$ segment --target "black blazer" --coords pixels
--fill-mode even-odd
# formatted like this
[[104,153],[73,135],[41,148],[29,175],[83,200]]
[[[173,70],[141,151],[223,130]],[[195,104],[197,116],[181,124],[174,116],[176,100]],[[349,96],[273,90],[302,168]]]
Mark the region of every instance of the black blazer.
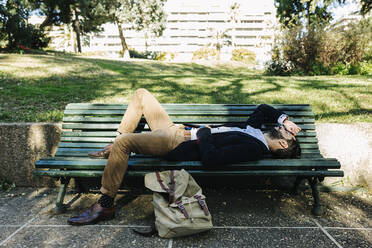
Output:
[[[263,142],[250,135],[241,132],[235,131],[211,134],[211,130],[208,128],[200,128],[197,133],[198,140],[188,141],[182,143],[166,155],[164,159],[182,161],[198,160],[207,166],[217,166],[261,159],[264,155],[269,153],[269,151]],[[278,118],[284,113],[266,104],[260,104],[257,108],[246,122],[244,125],[234,125],[244,129],[248,124],[254,128],[261,128],[263,123],[277,123]],[[228,127],[232,125],[224,125]]]

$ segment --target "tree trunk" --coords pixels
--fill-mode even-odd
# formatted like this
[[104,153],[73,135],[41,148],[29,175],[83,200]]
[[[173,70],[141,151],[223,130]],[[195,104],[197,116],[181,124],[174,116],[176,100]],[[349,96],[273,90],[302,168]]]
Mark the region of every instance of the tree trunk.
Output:
[[310,7],[311,1],[306,3],[307,19],[307,28],[309,32],[310,30],[311,20],[310,11]]
[[40,29],[43,29],[44,27],[51,26],[53,24],[52,20],[52,16],[50,15],[48,15],[45,19],[40,25]]
[[9,48],[13,48],[13,38],[11,32],[8,32],[8,41],[9,45],[8,43]]
[[122,51],[122,57],[125,58],[130,58],[128,47],[123,33],[122,27],[120,22],[116,17],[115,20],[117,24],[119,33],[120,41],[121,39]]
[[80,37],[80,30],[78,17],[79,17],[77,9],[77,7],[75,4],[74,7],[75,18],[73,22],[74,28],[75,34],[76,32],[76,37],[78,52],[81,53],[82,51]]
[[235,49],[236,43],[236,24],[235,20],[233,20],[233,24],[232,35],[232,45],[233,49]]
[[148,49],[148,41],[147,43],[148,39],[148,36],[146,31],[144,35],[145,41],[145,50],[147,53]]

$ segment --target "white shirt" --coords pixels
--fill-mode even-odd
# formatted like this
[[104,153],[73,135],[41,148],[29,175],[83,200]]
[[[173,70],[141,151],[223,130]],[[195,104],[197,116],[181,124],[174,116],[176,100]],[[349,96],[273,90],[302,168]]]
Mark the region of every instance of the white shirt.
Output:
[[[229,132],[234,131],[242,132],[252,136],[264,143],[267,148],[269,149],[268,145],[262,131],[259,129],[254,128],[248,125],[247,125],[245,129],[244,129],[237,127],[226,127],[224,126],[215,128],[211,128],[211,132],[212,134],[217,133]],[[190,130],[191,134],[191,140],[196,140],[197,138],[196,134],[198,130],[198,128],[193,128]],[[288,117],[287,115],[283,114],[278,118],[278,124],[282,125],[284,120]]]

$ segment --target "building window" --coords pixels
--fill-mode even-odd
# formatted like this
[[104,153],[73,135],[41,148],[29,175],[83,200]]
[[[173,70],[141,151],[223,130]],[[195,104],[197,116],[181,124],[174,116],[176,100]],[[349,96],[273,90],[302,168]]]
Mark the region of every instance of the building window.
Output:
[[256,36],[236,36],[236,38],[249,39],[254,39],[258,37]]
[[237,31],[261,31],[264,29],[262,28],[236,28]]
[[263,23],[263,20],[244,20],[240,21],[243,23]]

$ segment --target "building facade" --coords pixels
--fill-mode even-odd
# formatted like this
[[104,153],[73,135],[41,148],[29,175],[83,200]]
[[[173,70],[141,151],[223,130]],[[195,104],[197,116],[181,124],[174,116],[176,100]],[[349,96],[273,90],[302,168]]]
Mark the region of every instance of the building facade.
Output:
[[[183,61],[187,61],[191,60],[194,52],[199,49],[208,46],[213,48],[218,42],[221,47],[221,60],[230,60],[232,49],[239,48],[245,48],[255,53],[258,63],[260,64],[269,59],[269,54],[274,37],[274,29],[277,24],[275,16],[276,14],[273,0],[263,0],[259,1],[249,0],[202,0],[168,0],[164,7],[167,17],[166,28],[161,37],[155,37],[148,34],[147,40],[144,33],[131,30],[129,25],[124,26],[124,36],[129,47],[138,51],[150,51],[172,53],[174,60]],[[118,54],[121,50],[121,43],[117,26],[111,23],[103,24],[103,31],[97,34],[92,34],[82,38],[83,52],[105,52],[111,54]],[[65,27],[63,31],[71,34],[70,36],[62,39],[60,33],[53,31],[58,35],[60,42],[53,41],[52,45],[58,45],[53,49],[62,50],[73,51],[73,41],[70,28]],[[234,11],[231,10],[231,6],[235,4],[239,7]]]

